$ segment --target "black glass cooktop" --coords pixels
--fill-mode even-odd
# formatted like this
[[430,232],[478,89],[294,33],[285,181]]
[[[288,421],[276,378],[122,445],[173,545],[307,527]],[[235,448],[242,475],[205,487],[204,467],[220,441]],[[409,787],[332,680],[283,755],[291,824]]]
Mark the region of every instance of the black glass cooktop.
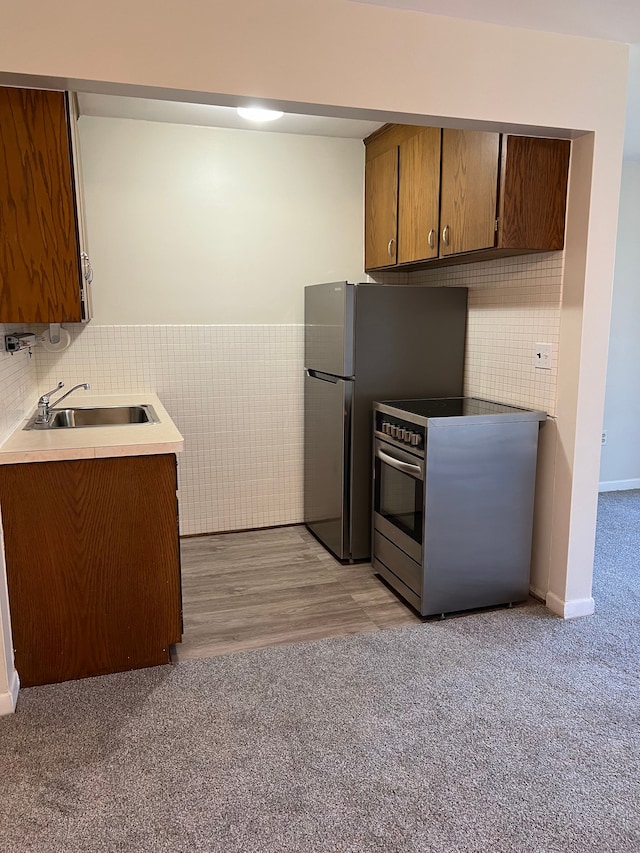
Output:
[[419,400],[385,401],[385,405],[426,418],[512,414],[522,412],[523,409],[481,399],[469,397],[461,397],[459,398],[440,398]]

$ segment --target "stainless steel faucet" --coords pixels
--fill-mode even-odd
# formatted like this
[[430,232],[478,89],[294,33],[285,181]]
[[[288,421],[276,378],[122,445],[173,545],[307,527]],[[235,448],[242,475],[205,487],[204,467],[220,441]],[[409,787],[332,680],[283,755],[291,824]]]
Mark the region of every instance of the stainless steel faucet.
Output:
[[58,390],[64,387],[64,382],[60,381],[55,388],[40,397],[38,401],[38,415],[35,421],[36,424],[48,424],[50,419],[50,410],[52,406],[56,406],[74,391],[80,388],[87,390],[91,389],[89,383],[81,383],[76,385],[60,397],[52,405],[50,396]]

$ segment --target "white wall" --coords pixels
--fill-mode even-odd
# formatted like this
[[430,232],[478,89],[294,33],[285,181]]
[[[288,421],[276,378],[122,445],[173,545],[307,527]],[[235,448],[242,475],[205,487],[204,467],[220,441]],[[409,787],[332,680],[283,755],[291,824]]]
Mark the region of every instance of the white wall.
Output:
[[640,224],[640,162],[625,161],[623,168],[611,324],[603,429],[607,429],[607,443],[602,449],[600,472],[600,489],[640,488]]
[[49,388],[62,378],[67,385],[88,381],[98,394],[125,389],[157,392],[186,439],[179,467],[181,532],[188,535],[302,522],[302,344],[303,292],[304,284],[363,276],[363,215],[364,147],[361,140],[208,128],[109,118],[82,117],[79,124],[89,245],[95,275],[93,287],[95,318],[87,329],[74,329],[72,347],[64,353],[36,352],[39,387]]
[[230,130],[84,116],[79,123],[88,234],[94,272],[94,324],[270,324],[302,322],[304,284],[343,279],[358,280],[362,277],[364,147],[361,140],[302,136],[255,131]]

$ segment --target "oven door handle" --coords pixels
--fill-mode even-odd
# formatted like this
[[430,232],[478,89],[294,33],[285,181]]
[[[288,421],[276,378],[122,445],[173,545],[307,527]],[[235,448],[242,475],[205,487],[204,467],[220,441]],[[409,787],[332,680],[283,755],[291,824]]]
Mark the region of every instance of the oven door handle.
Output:
[[379,448],[376,448],[376,456],[383,462],[396,469],[417,479],[423,480],[423,473],[420,465],[409,463],[395,458]]

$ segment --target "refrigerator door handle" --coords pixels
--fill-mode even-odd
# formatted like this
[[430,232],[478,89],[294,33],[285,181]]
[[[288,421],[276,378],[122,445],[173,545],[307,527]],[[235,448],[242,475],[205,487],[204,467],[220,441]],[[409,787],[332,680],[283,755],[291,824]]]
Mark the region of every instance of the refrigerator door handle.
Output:
[[333,375],[326,374],[310,369],[305,369],[305,372],[308,377],[322,381],[328,382],[333,384],[337,384],[342,377],[333,376]]
[[379,448],[376,448],[376,456],[383,462],[396,469],[417,479],[423,480],[423,474],[421,466],[417,464],[411,464],[395,458]]

